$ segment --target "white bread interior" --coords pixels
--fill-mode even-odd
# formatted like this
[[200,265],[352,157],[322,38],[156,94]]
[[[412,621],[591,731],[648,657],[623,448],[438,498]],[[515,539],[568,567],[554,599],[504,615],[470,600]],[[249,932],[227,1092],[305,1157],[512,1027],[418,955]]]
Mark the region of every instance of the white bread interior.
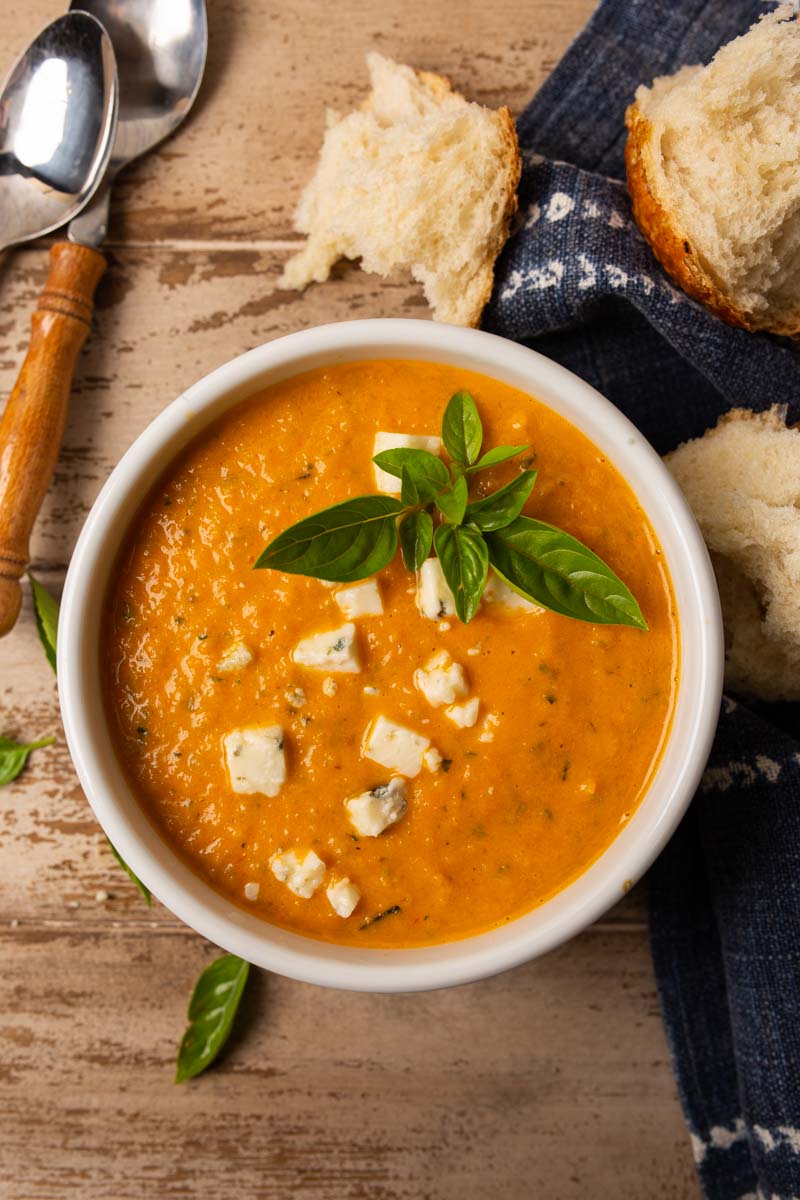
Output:
[[[745,326],[795,334],[800,328],[800,22],[797,11],[786,5],[764,16],[747,33],[722,47],[709,65],[684,67],[673,76],[656,79],[651,88],[641,86],[636,93],[635,107],[649,125],[645,162],[647,189],[673,225],[676,238],[686,238],[710,281]],[[669,270],[674,268],[675,250],[666,249],[662,259]],[[683,284],[679,263],[675,274]]]
[[733,410],[701,438],[683,444],[665,460],[692,507],[710,551],[720,591],[726,635],[726,684],[732,692],[768,700],[800,700],[800,431],[786,427],[784,409],[777,407],[758,415],[745,410]]
[[296,214],[296,228],[309,236],[302,250],[287,261],[279,286],[294,289],[325,280],[338,258],[361,259],[362,269],[385,276],[405,268],[422,284],[436,320],[463,325],[476,325],[492,290],[494,261],[506,239],[511,216],[515,210],[520,163],[514,124],[507,109],[494,111],[463,99],[442,76],[413,70],[373,52],[367,58],[372,90],[360,109],[343,116],[331,111],[316,173],[303,193]]

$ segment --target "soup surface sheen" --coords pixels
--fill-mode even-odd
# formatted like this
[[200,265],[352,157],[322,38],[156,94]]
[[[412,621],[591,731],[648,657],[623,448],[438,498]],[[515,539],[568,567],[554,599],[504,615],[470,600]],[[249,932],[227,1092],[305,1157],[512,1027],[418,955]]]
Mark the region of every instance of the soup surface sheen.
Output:
[[[456,939],[505,923],[543,902],[583,872],[610,844],[646,792],[671,719],[678,667],[678,632],[668,572],[650,525],[627,484],[579,430],[529,396],[483,376],[445,365],[390,360],[340,364],[289,379],[253,397],[223,417],[176,459],[133,521],[107,597],[102,654],[107,712],[121,763],[151,820],[193,869],[229,899],[273,923],[317,938],[365,947],[408,947]],[[294,663],[291,653],[301,639],[345,623],[333,591],[314,579],[251,569],[266,543],[293,522],[337,501],[376,490],[371,458],[376,431],[437,435],[446,401],[460,388],[474,395],[484,424],[484,446],[529,443],[540,475],[525,512],[570,531],[597,552],[632,589],[650,630],[588,624],[543,611],[518,611],[485,600],[471,624],[427,619],[417,608],[415,582],[398,557],[378,578],[384,614],[355,618],[361,672],[334,673]],[[361,754],[363,734],[379,714],[429,738],[444,763],[407,781],[406,814],[378,837],[355,836],[344,806],[346,799],[387,782],[392,774]],[[233,731],[255,726],[281,726],[288,774],[277,796],[233,792],[222,739]],[[470,696],[480,698],[479,718],[472,728],[459,728],[415,687],[414,672],[444,648],[464,668]],[[269,868],[275,851],[313,849],[328,868],[324,884],[308,899],[296,895]],[[329,882],[348,877],[362,894],[351,917],[336,915],[325,893]],[[520,469],[518,459],[481,475],[475,494],[499,487]],[[219,670],[224,655],[239,642],[253,655],[240,669]]]

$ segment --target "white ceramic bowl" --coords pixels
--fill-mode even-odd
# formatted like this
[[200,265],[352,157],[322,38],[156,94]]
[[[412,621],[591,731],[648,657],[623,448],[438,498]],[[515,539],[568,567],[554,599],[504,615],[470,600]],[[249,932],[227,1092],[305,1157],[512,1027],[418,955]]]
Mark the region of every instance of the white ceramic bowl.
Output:
[[[624,416],[592,388],[555,363],[522,346],[482,332],[418,321],[380,319],[328,325],[286,336],[236,358],[190,388],[155,419],[119,462],[93,507],[72,557],[62,602],[58,643],[58,674],[64,727],[75,767],[99,823],[131,868],[170,910],[211,941],[263,968],[320,985],[374,991],[412,991],[458,984],[488,976],[545,953],[594,922],[642,875],[669,839],[692,798],[706,761],[718,717],[722,672],[722,634],[717,591],[705,547],[687,503],[653,449]],[[581,429],[627,479],[649,517],[665,553],[677,600],[681,638],[681,674],[672,730],[659,767],[644,800],[610,847],[581,877],[544,905],[499,929],[456,942],[418,949],[371,950],[325,944],[279,929],[234,906],[193,874],[157,833],[142,811],[116,760],[103,709],[99,673],[101,611],[109,575],[129,521],[156,478],[182,448],[215,418],[260,388],[311,368],[350,360],[391,357],[452,363],[488,375],[535,396]]]

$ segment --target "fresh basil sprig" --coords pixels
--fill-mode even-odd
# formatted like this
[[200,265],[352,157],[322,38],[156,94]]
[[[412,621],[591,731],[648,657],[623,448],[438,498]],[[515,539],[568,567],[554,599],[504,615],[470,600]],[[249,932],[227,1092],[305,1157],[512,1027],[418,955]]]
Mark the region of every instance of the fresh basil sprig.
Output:
[[[52,668],[56,673],[57,633],[60,603],[28,572],[32,592],[37,628],[42,645]],[[16,747],[16,752],[11,748],[17,745],[4,738],[0,738],[0,785],[8,782],[20,773],[31,750],[51,743],[54,739],[50,737],[33,743]],[[123,859],[112,843],[108,841],[113,856],[141,893],[147,904],[151,906],[151,893]],[[15,767],[14,773],[6,777],[5,772]]]
[[49,745],[54,741],[54,736],[48,736],[30,743],[21,743],[0,735],[0,786],[4,786],[17,778],[25,767],[28,757],[33,750]]
[[271,568],[287,573],[302,574],[337,582],[352,582],[371,576],[385,567],[395,555],[398,542],[396,517],[404,512],[406,506],[395,498],[384,495],[369,495],[344,501],[299,522],[277,537],[263,552],[255,564],[255,568]]
[[400,499],[384,495],[363,496],[339,503],[295,524],[275,538],[261,554],[254,566],[339,582],[353,582],[371,576],[390,563],[399,543],[406,568],[417,572],[433,550],[453,595],[458,616],[467,624],[476,613],[487,582],[489,566],[522,596],[559,614],[598,624],[620,624],[646,630],[648,626],[630,590],[598,556],[566,532],[521,514],[537,480],[537,471],[526,469],[494,493],[469,501],[469,480],[479,471],[490,469],[528,450],[529,446],[502,445],[481,454],[483,429],[475,401],[466,391],[459,391],[450,399],[443,416],[441,434],[451,465],[424,449],[397,448],[381,452],[372,459],[379,468],[400,480]]
[[129,877],[141,894],[149,908],[153,899],[150,891],[147,887],[138,877],[122,857],[109,838],[105,838],[113,856],[122,869]]
[[56,672],[56,660],[57,630],[59,611],[59,603],[29,571],[28,576],[32,593],[35,617],[38,634],[48,660],[54,673]]
[[249,973],[249,963],[235,955],[223,955],[206,967],[197,980],[188,1008],[188,1025],[179,1046],[175,1082],[179,1083],[197,1076],[211,1065],[229,1037]]
[[637,603],[628,589],[601,559],[576,539],[555,527],[521,515],[510,524],[486,535],[490,562],[495,571],[515,590],[557,613],[600,624],[624,624],[647,630],[647,626]]

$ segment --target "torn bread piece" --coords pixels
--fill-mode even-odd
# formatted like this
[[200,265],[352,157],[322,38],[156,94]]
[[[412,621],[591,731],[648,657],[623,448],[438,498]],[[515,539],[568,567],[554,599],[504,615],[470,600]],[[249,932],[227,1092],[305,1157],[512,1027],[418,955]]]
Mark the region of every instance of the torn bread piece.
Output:
[[366,57],[372,89],[360,109],[343,116],[329,109],[325,137],[316,173],[301,197],[296,214],[296,229],[309,236],[302,250],[288,261],[278,286],[291,289],[326,280],[338,258],[360,259],[364,270],[385,276],[404,268],[421,283],[436,320],[475,327],[492,290],[495,261],[508,236],[510,220],[517,207],[516,191],[520,175],[520,157],[514,125],[507,107],[495,111],[464,99],[443,76],[412,69],[373,52]]
[[726,686],[733,692],[766,700],[800,700],[800,431],[785,427],[785,410],[777,407],[760,415],[746,410],[732,410],[701,438],[685,443],[666,458],[666,463],[688,499],[710,551],[720,592],[726,640],[725,659]]
[[635,219],[658,259],[685,291],[733,326],[800,336],[800,290],[796,281],[800,256],[800,16],[794,7],[785,5],[763,16],[748,32],[723,46],[707,66],[685,66],[672,76],[656,78],[651,87],[640,86],[625,118],[629,131],[626,153],[628,183]]

